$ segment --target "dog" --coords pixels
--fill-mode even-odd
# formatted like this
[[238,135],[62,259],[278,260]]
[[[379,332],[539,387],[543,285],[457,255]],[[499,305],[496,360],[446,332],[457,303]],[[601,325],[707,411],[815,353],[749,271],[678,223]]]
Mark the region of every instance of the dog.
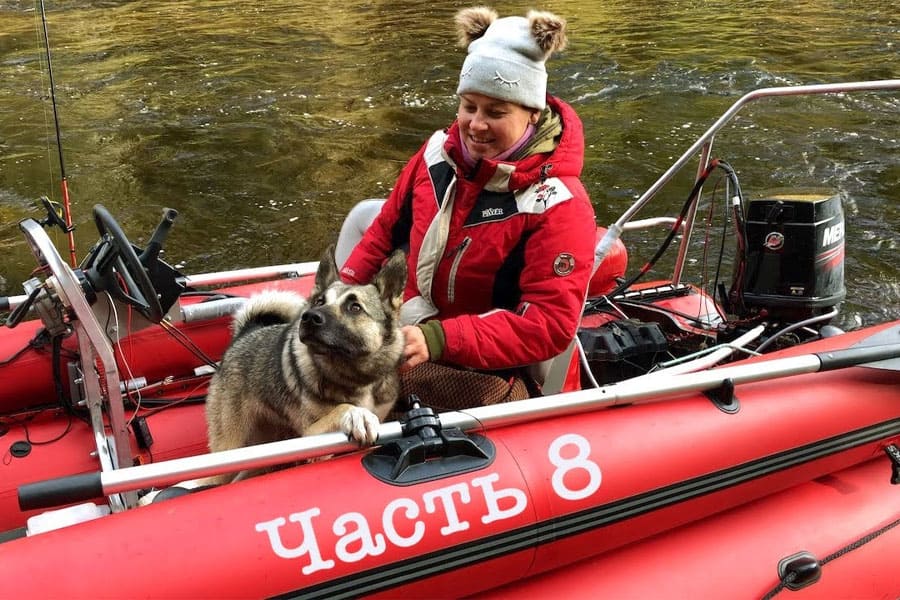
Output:
[[[400,392],[398,369],[403,356],[404,339],[400,329],[400,309],[407,277],[406,255],[400,250],[393,253],[369,285],[348,285],[340,280],[332,246],[327,250],[319,265],[308,300],[291,292],[269,291],[250,297],[232,319],[233,337],[209,386],[206,403],[209,448],[213,452],[331,431],[341,431],[364,446],[376,442],[378,426],[390,412]],[[178,484],[179,488],[190,489],[222,484],[266,472],[261,470],[208,477]]]

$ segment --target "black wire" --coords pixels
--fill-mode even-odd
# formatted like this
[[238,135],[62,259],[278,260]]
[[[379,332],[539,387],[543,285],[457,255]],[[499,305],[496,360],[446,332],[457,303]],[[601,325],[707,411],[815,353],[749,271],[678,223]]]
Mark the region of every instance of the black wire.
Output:
[[651,269],[666,251],[678,233],[690,207],[694,203],[701,188],[715,169],[720,168],[725,172],[728,179],[732,184],[741,203],[741,211],[743,206],[742,194],[740,189],[740,185],[733,167],[725,161],[720,159],[712,159],[703,173],[699,175],[684,204],[673,227],[671,228],[663,242],[654,255],[636,274],[622,282],[606,296],[610,298],[621,294],[633,285]]
[[723,162],[718,159],[713,159],[707,167],[705,171],[699,176],[680,211],[677,221],[672,227],[663,242],[654,255],[636,274],[622,283],[606,296],[612,297],[620,294],[629,288],[652,268],[665,252],[680,230],[682,223],[701,188],[713,171]]
[[164,325],[162,321],[160,325],[173,339],[179,343],[186,349],[215,370],[218,370],[219,367],[215,360],[208,355],[201,349],[185,334],[176,327],[169,324]]
[[724,259],[725,245],[729,221],[729,204],[728,200],[729,192],[729,183],[727,180],[725,191],[726,201],[723,206],[723,219],[719,250],[715,274],[712,282],[711,295],[715,297],[716,288],[718,287],[722,264]]
[[730,203],[736,236],[737,246],[735,255],[736,259],[732,281],[732,285],[727,298],[729,312],[735,312],[733,304],[735,297],[742,311],[744,310],[743,295],[743,287],[746,265],[746,241],[747,237],[746,224],[744,217],[744,200],[739,181],[735,171],[731,165],[724,161],[720,161],[720,166],[725,172],[734,189],[733,197],[737,198],[737,207]]
[[[701,272],[701,278],[699,287],[708,291],[707,282],[707,272],[709,256],[708,250],[709,246],[708,242],[710,237],[710,226],[715,208],[715,199],[722,179],[717,179],[712,191],[709,195],[709,208],[706,220],[706,232],[703,247],[703,256]],[[712,287],[715,288],[715,282],[717,280],[722,259],[724,247],[724,238],[723,238],[717,263],[716,274],[713,281]],[[726,181],[726,198],[728,185]]]
[[[56,336],[51,339],[52,347],[52,358],[51,363],[53,380],[58,404],[65,409],[70,418],[77,417],[90,426],[90,420],[86,412],[78,409],[75,404],[75,399],[65,393],[65,388],[63,384],[62,369],[62,336]],[[79,359],[79,355],[75,354],[73,358]],[[68,432],[67,428],[63,435]]]
[[630,305],[641,308],[650,308],[679,317],[692,322],[699,326],[704,324],[701,318],[684,313],[671,308],[654,304],[652,301],[646,301],[631,299],[617,301],[617,304],[625,305],[626,306]]
[[70,432],[73,425],[73,415],[67,413],[67,423],[65,429],[55,437],[45,440],[36,441],[32,439],[28,424],[36,418],[40,414],[46,410],[59,410],[59,406],[49,406],[33,412],[22,418],[10,417],[3,417],[5,420],[13,425],[21,426],[25,437],[25,441],[34,446],[47,445],[58,441],[62,439]]

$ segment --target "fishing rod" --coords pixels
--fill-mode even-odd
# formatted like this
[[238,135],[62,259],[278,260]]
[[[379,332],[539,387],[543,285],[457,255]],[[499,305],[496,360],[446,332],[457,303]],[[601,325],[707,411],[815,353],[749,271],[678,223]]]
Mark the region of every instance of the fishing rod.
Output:
[[68,238],[70,261],[73,267],[77,266],[77,261],[74,236],[74,229],[72,225],[71,210],[61,138],[61,133],[56,99],[47,21],[44,0],[40,0],[40,11],[44,38],[50,89],[50,93],[54,120],[61,180],[61,194],[63,205],[65,227],[64,228]]

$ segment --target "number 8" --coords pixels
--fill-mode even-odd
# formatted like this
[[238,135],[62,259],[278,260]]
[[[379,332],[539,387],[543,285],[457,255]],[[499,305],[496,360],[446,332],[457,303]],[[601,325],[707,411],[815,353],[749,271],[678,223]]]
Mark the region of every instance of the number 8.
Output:
[[[600,468],[597,464],[587,459],[590,454],[590,445],[587,439],[577,434],[565,434],[555,439],[549,447],[548,456],[550,461],[556,468],[553,473],[551,482],[554,490],[561,498],[568,500],[579,500],[587,497],[594,493],[600,486],[602,477]],[[573,490],[566,487],[564,480],[565,474],[569,471],[580,468],[588,472],[589,478],[588,484],[580,490]],[[562,458],[561,453],[562,447],[573,444],[578,449],[575,458]]]

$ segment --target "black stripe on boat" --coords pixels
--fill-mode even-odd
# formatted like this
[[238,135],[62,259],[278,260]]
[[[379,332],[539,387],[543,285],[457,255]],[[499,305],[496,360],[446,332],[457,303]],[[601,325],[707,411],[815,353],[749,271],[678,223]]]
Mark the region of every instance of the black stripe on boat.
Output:
[[607,526],[657,510],[745,483],[772,473],[794,467],[876,441],[900,434],[900,418],[863,428],[668,486],[606,504],[438,551],[279,595],[273,598],[333,599],[353,598],[386,590],[467,566],[546,544]]

